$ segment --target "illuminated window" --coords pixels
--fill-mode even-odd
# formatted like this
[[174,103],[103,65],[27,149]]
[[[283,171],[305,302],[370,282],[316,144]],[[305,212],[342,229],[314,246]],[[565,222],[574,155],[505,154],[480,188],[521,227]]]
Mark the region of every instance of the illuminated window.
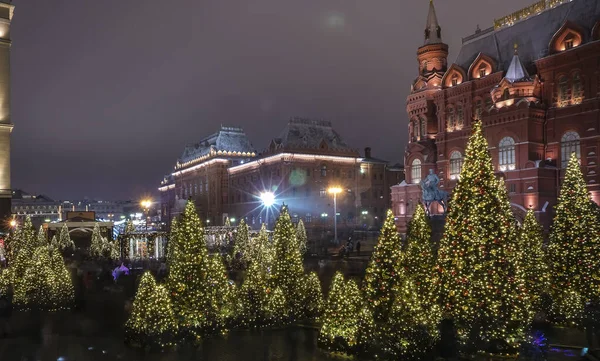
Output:
[[504,89],[502,96],[502,100],[506,100],[510,98],[510,92],[508,88]]
[[451,130],[454,128],[455,124],[455,115],[454,108],[450,107],[448,110],[447,123],[447,127],[450,131]]
[[483,101],[480,99],[479,98],[476,102],[475,109],[474,114],[475,112],[475,119],[480,120],[481,120],[482,113],[483,109]]
[[307,213],[305,217],[305,223],[311,223],[312,221],[312,215],[311,213]]
[[420,122],[421,128],[421,137],[425,138],[428,132],[427,131],[427,120],[423,118],[422,117]]
[[515,154],[515,142],[513,138],[509,137],[505,137],[500,141],[499,146],[499,168],[501,171],[512,170],[516,169]]
[[327,192],[325,188],[322,187],[320,190],[320,197],[322,197],[322,198],[326,196]]
[[456,113],[456,126],[461,129],[464,123],[464,110],[462,104],[460,104],[457,106]]
[[569,99],[568,78],[564,75],[559,78],[558,83],[558,95],[559,105],[563,106],[567,104]]
[[579,72],[575,72],[573,75],[572,80],[572,90],[573,88],[572,94],[573,104],[577,104],[581,103],[583,96],[583,89],[582,84],[581,77]]
[[460,172],[462,168],[463,160],[462,154],[458,151],[453,151],[450,156],[450,178],[454,180],[459,178]]
[[479,73],[480,77],[485,77],[487,74],[487,68],[485,63],[482,63],[479,68]]
[[562,168],[566,168],[571,157],[574,153],[579,160],[580,158],[580,137],[578,133],[571,131],[566,133],[565,133],[561,139],[561,154]]
[[419,122],[416,118],[413,122],[413,129],[414,135],[416,140],[419,140],[420,136],[420,129]]
[[454,74],[452,77],[451,82],[453,87],[454,86],[458,85],[458,75]]
[[327,175],[327,167],[326,165],[322,165],[321,170],[321,177],[326,177]]
[[418,159],[414,159],[411,166],[411,175],[412,183],[416,184],[420,183],[421,179],[421,161]]
[[568,50],[573,48],[574,46],[574,37],[572,33],[565,38],[564,43],[565,50]]

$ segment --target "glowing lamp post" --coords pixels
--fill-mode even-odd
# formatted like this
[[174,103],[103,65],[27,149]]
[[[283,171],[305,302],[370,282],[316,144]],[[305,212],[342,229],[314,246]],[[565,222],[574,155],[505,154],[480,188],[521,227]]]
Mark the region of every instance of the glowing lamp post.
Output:
[[337,194],[342,192],[342,189],[339,187],[332,187],[328,189],[329,193],[333,193],[334,203],[334,242],[338,245],[337,228]]
[[269,225],[268,214],[269,216],[269,208],[275,204],[275,196],[273,192],[262,192],[259,197],[263,205],[266,210],[266,219],[267,229]]
[[142,200],[140,204],[146,213],[146,217],[145,226],[146,232],[148,229],[148,224],[149,208],[151,207],[152,203],[152,201],[147,199],[146,200]]

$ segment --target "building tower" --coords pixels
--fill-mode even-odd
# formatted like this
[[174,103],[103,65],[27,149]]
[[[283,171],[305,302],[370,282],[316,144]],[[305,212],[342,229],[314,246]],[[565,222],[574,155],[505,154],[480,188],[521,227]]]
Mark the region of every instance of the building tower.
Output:
[[10,26],[14,11],[14,6],[8,1],[0,1],[0,222],[3,222],[11,214],[11,199],[12,193],[11,189],[10,158],[10,137],[13,127],[10,112],[10,49],[11,45],[10,34]]

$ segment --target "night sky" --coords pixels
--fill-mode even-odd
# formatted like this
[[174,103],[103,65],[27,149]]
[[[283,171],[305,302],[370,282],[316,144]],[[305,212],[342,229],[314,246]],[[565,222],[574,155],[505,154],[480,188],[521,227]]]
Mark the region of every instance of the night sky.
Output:
[[[373,156],[395,162],[402,161],[407,135],[405,101],[412,80],[417,76],[416,49],[422,44],[428,0],[55,0],[13,0],[16,6],[12,29],[12,120],[15,125],[12,140],[12,186],[36,194],[43,193],[55,199],[93,198],[98,199],[138,199],[144,194],[155,194],[161,178],[170,171],[187,143],[192,143],[217,130],[220,124],[243,127],[259,152],[266,147],[270,139],[277,136],[291,116],[311,117],[329,120],[348,143],[355,148],[373,147]],[[492,25],[492,21],[533,2],[521,0],[435,0],[445,42],[450,45],[450,63],[456,57],[462,38],[473,33],[478,23],[483,30]]]

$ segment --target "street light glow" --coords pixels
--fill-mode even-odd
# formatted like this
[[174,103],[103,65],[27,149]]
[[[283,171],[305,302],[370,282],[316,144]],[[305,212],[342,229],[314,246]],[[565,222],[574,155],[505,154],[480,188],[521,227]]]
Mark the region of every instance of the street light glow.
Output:
[[336,194],[340,193],[342,192],[342,188],[338,187],[332,187],[328,189],[329,193]]
[[265,207],[271,207],[275,202],[275,196],[273,192],[264,192],[260,194],[260,198],[262,202]]
[[17,221],[14,219],[13,218],[10,222],[10,226],[14,228],[15,227],[17,226]]
[[147,199],[146,200],[142,200],[140,204],[145,209],[151,208],[150,207],[152,203],[152,201]]

